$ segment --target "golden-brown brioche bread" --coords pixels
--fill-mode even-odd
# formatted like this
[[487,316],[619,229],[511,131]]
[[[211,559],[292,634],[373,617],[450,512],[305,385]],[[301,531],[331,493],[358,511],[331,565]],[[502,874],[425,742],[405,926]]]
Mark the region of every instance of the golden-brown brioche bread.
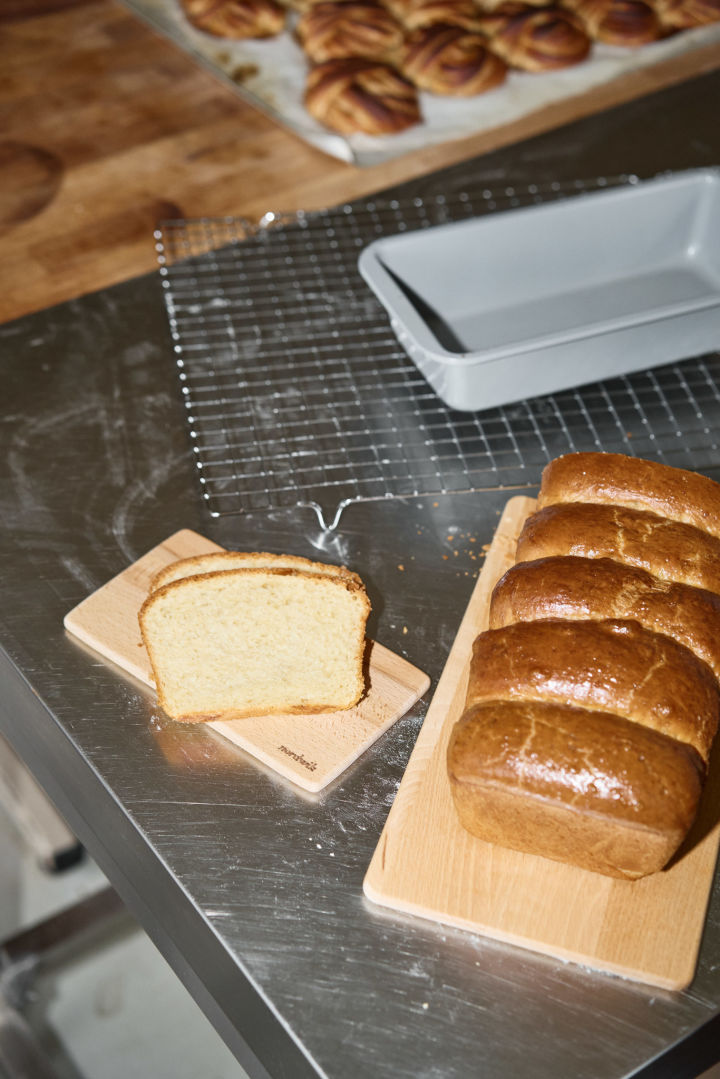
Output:
[[592,559],[570,556],[559,556],[518,563],[506,572],[496,585],[491,598],[489,627],[493,629],[521,621],[527,622],[546,619],[635,619],[647,629],[672,637],[706,663],[720,681],[720,596],[703,589],[659,579],[643,570],[605,558]]
[[539,508],[558,503],[571,502],[604,503],[649,511],[672,520],[692,525],[720,538],[720,484],[700,474],[648,460],[612,453],[583,452],[564,455],[551,461],[543,471],[538,501]]
[[228,551],[224,550],[178,560],[166,566],[153,577],[150,583],[149,592],[154,591],[166,584],[185,577],[234,569],[293,569],[330,575],[339,575],[361,584],[360,577],[345,567],[323,563],[293,555],[251,551]]
[[452,730],[447,756],[450,785],[459,820],[470,833],[487,842],[550,858],[611,876],[632,879],[662,870],[682,842],[695,817],[702,787],[703,765],[693,747],[615,715],[555,703],[521,700],[488,700],[469,708]]
[[459,26],[469,31],[478,31],[479,13],[472,0],[386,0],[386,4],[407,30],[413,30],[437,24]]
[[501,84],[507,76],[507,65],[488,48],[485,38],[456,26],[434,25],[409,33],[400,64],[402,72],[419,88],[435,94],[459,96],[472,96],[486,92]]
[[516,623],[481,633],[474,641],[466,703],[467,708],[486,700],[542,701],[610,712],[693,746],[706,762],[720,715],[720,690],[711,669],[687,649],[668,637],[647,630],[634,620],[579,621],[549,620]]
[[190,23],[198,29],[215,36],[237,39],[264,38],[277,35],[284,29],[286,18],[286,10],[274,0],[182,0],[182,7]]
[[531,8],[515,14],[508,14],[497,11],[482,20],[483,30],[490,38],[492,49],[505,60],[509,66],[531,72],[540,72],[564,68],[581,62],[589,55],[591,42],[580,21],[573,13],[557,7],[543,8]]
[[370,136],[397,133],[421,121],[416,88],[390,66],[373,60],[358,58],[348,58],[328,61],[312,69],[308,77],[304,100],[307,109],[318,122],[331,130],[344,134],[364,133]]
[[610,558],[645,570],[663,580],[680,582],[720,594],[720,540],[691,525],[669,520],[649,512],[606,504],[582,503],[567,503],[547,506],[528,517],[521,530],[516,549],[516,561],[520,562],[560,555],[573,555],[586,558]]
[[295,714],[345,710],[356,704],[364,691],[365,626],[371,608],[363,586],[348,578],[290,569],[250,569],[242,568],[186,577],[167,584],[150,594],[139,612],[140,630],[152,667],[160,707],[172,718],[188,723],[274,714]]
[[665,32],[656,11],[643,0],[564,0],[564,4],[578,15],[588,35],[594,40],[606,44],[631,47],[635,47],[650,43],[663,37]]
[[653,6],[657,13],[663,26],[671,31],[689,29],[709,24],[720,20],[720,0],[653,0]]
[[296,33],[301,46],[313,62],[320,63],[331,59],[354,56],[390,61],[397,57],[404,40],[404,29],[391,13],[377,3],[364,3],[357,0],[340,0],[340,2],[326,2],[315,4],[307,10],[298,22]]

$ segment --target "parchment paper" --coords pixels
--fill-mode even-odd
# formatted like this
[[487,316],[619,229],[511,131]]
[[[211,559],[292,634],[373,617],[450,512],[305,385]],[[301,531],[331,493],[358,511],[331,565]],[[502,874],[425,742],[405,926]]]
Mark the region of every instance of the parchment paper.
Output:
[[511,71],[503,85],[488,93],[467,99],[442,97],[420,92],[420,105],[425,122],[399,134],[380,137],[334,135],[313,120],[302,103],[309,62],[292,35],[297,13],[289,12],[287,30],[272,39],[238,42],[218,38],[196,30],[188,23],[177,0],[126,0],[128,6],[221,77],[242,95],[311,144],[335,157],[362,166],[371,166],[422,148],[464,137],[507,124],[548,105],[573,96],[639,68],[650,66],[672,57],[720,41],[720,23],[680,33],[656,43],[632,49],[595,44],[590,57],[579,65],[557,72],[537,74]]

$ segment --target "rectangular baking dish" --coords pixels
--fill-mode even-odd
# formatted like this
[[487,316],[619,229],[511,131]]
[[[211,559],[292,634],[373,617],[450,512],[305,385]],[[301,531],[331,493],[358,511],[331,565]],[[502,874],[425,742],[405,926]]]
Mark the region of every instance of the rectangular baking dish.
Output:
[[379,239],[366,247],[359,257],[359,271],[388,311],[396,337],[442,400],[452,408],[466,411],[483,409],[702,354],[720,347],[720,169],[688,171],[614,189]]

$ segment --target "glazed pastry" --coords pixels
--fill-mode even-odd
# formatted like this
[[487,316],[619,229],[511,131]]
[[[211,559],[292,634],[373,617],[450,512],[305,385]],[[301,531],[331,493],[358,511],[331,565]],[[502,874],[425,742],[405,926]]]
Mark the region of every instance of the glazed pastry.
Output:
[[309,57],[317,64],[328,60],[354,56],[390,61],[398,54],[404,38],[403,28],[390,12],[378,4],[343,0],[343,2],[325,2],[317,4],[308,9],[299,21],[296,31],[298,40]]
[[490,36],[493,50],[497,53],[512,67],[531,72],[540,72],[564,68],[582,62],[589,55],[591,43],[579,20],[571,13],[556,7],[543,8],[529,8],[518,14],[504,14],[501,10],[482,19],[482,31]]
[[478,95],[492,89],[503,82],[507,73],[506,64],[488,48],[486,40],[478,34],[468,32],[460,27],[436,25],[414,31],[408,36],[401,64],[402,72],[419,88],[437,94],[464,96]]
[[653,0],[653,6],[659,17],[662,25],[670,30],[679,30],[688,29],[709,24],[720,20],[720,0]]
[[479,17],[477,9],[471,0],[386,0],[387,6],[409,31],[437,24],[459,26],[470,31],[477,30]]
[[720,540],[700,529],[647,512],[618,506],[587,503],[568,503],[547,506],[528,517],[518,539],[516,557],[518,562],[562,555],[571,555],[587,558],[610,558],[645,570],[663,580],[687,584],[720,594]]
[[608,558],[586,558],[574,556],[556,556],[518,563],[505,573],[493,589],[488,627],[494,629],[520,621],[526,622],[549,619],[583,620],[616,618],[634,619],[647,629],[673,637],[709,666],[720,682],[720,596],[701,588],[659,579],[646,571]]
[[196,28],[215,36],[236,39],[263,38],[275,36],[285,28],[286,12],[275,0],[182,0],[183,9],[190,23]]
[[645,510],[663,517],[699,528],[720,539],[720,484],[706,476],[654,461],[617,454],[593,452],[569,453],[554,459],[543,470],[537,508],[565,502],[599,503]]
[[659,18],[654,9],[642,0],[566,0],[567,5],[578,15],[585,29],[591,38],[605,44],[632,47],[640,46],[658,40],[665,34]]
[[397,133],[419,122],[421,118],[416,88],[387,64],[363,58],[348,58],[327,61],[311,70],[306,86],[305,105],[313,117],[331,130],[344,134],[362,133],[370,135]]

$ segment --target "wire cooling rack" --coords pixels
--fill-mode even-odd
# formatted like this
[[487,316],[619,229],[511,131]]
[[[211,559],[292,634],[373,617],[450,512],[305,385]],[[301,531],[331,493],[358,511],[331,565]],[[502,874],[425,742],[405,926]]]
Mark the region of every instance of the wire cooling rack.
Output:
[[720,356],[714,354],[477,413],[454,412],[442,403],[398,344],[385,312],[356,271],[358,254],[371,239],[636,181],[632,176],[499,189],[486,188],[403,200],[375,200],[325,211],[278,217],[270,212],[257,225],[235,218],[165,222],[155,236],[178,372],[203,496],[212,516],[298,505],[312,506],[322,527],[335,529],[344,508],[353,501],[534,485],[547,461],[561,453],[587,449],[618,451],[699,469],[718,463],[716,431],[720,430]]

